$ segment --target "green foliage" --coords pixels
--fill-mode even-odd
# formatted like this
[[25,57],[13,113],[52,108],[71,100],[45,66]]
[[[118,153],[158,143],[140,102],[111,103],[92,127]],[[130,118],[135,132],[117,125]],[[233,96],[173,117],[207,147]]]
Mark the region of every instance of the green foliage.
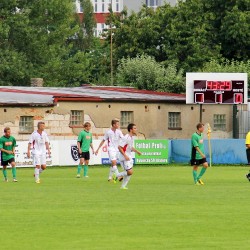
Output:
[[139,89],[154,90],[172,92],[183,92],[185,88],[184,85],[184,80],[182,76],[183,72],[181,70],[177,71],[175,64],[169,64],[166,69],[160,64],[155,61],[155,59],[147,55],[138,55],[134,58],[123,58],[120,62],[117,71],[117,83],[120,85],[127,85],[135,87]]
[[75,45],[82,51],[88,51],[93,47],[94,39],[95,41],[94,35],[94,31],[96,26],[96,22],[94,18],[93,3],[89,0],[81,0],[80,3],[83,9],[84,14],[82,18],[82,21],[80,18],[76,17],[77,20],[80,27],[80,28],[77,33],[75,39],[76,37]]
[[167,65],[174,63],[178,69],[182,69],[186,72],[196,71],[212,59],[217,60],[224,58],[231,60],[245,61],[250,59],[250,5],[248,0],[236,0],[232,1],[216,0],[189,0],[185,1],[181,1],[174,7],[166,4],[155,11],[144,6],[138,13],[133,13],[129,16],[117,17],[115,21],[115,31],[113,37],[114,56],[118,62],[121,57],[132,58],[139,54],[146,54],[154,57],[157,61]]
[[[143,7],[139,13],[132,13],[129,17],[120,18],[120,16],[116,16],[114,23],[115,28],[113,32],[113,50],[115,65],[122,57],[135,57],[139,54],[146,54],[150,55],[154,57],[158,57],[160,53],[158,46],[157,48],[160,34],[159,32],[160,28],[158,19],[155,12],[151,8]],[[110,37],[106,40],[109,41]]]
[[0,75],[1,77],[0,84],[29,85],[31,77],[43,77],[45,81],[45,85],[55,85],[62,84],[59,86],[76,85],[88,82],[91,69],[87,53],[75,51],[72,55],[74,36],[80,28],[76,22],[73,10],[73,2],[68,0],[57,0],[45,1],[41,0],[33,1],[13,1],[2,1],[0,11],[1,20],[0,25],[0,55],[5,63],[0,65]]
[[8,85],[12,86],[14,82],[18,85],[26,85],[30,82],[29,73],[31,66],[26,57],[23,53],[18,53],[17,51],[11,50],[7,50],[1,49],[3,50],[0,50],[0,85],[6,86]]
[[[116,84],[126,84],[143,89],[177,92],[183,92],[184,87],[183,75],[187,72],[212,69],[215,62],[217,70],[235,72],[241,71],[249,72],[248,66],[250,58],[250,0],[234,0],[230,1],[220,0],[180,0],[176,6],[165,5],[154,10],[145,6],[137,13],[132,13],[129,17],[125,8],[119,16],[110,9],[110,15],[107,19],[107,24],[113,27],[103,34],[107,38],[102,42],[93,36],[96,24],[93,15],[93,6],[90,0],[80,0],[81,4],[84,10],[84,15],[79,18],[74,9],[74,1],[68,0],[38,0],[34,1],[22,0],[0,0],[0,7],[0,85],[30,85],[30,78],[43,77],[47,86],[77,86],[84,83],[107,85],[111,84],[111,50],[114,74],[117,78]],[[140,69],[136,63],[142,64]],[[133,62],[133,58],[140,61]]]
[[221,44],[221,56],[230,60],[246,60],[250,59],[250,21],[250,4],[249,0],[233,0],[229,1],[217,0],[209,0],[211,1],[202,0],[205,12],[207,17],[206,22],[210,23],[212,27],[211,32],[211,36],[213,43]]
[[[245,61],[247,62],[241,61],[231,60],[231,61],[227,59],[223,59],[219,60],[211,60],[204,65],[200,70],[200,71],[205,72],[214,72],[237,73],[248,73],[249,76],[250,74],[250,60]],[[250,85],[250,80],[248,77],[248,85]]]

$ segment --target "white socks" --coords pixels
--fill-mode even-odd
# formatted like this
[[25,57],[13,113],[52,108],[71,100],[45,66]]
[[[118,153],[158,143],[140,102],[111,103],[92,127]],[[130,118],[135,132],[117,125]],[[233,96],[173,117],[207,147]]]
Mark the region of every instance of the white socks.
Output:
[[35,171],[35,179],[36,181],[39,180],[39,169],[37,168],[36,167],[34,173]]
[[109,179],[112,179],[112,176],[114,172],[117,176],[119,173],[117,166],[115,165],[116,166],[111,166],[110,168],[109,175]]
[[131,177],[131,175],[126,175],[127,176],[124,176],[123,180],[121,188],[122,186],[122,188],[126,187]]

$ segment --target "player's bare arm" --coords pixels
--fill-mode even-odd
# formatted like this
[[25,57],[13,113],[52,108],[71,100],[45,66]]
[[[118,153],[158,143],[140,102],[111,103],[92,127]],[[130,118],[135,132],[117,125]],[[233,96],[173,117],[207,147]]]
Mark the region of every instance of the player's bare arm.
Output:
[[29,159],[30,157],[30,155],[31,143],[28,143],[27,156]]
[[138,154],[139,155],[143,154],[142,153],[133,147],[132,146],[132,151]]
[[92,150],[92,153],[95,154],[94,147],[93,149],[93,144],[91,142],[90,146]]
[[104,144],[105,140],[102,140],[97,149],[95,153],[95,155],[97,155],[99,151],[99,150],[102,146]]
[[51,154],[50,150],[50,147],[48,142],[45,142],[46,148],[48,152],[49,158]]
[[80,144],[80,142],[77,142],[78,153],[79,151],[80,155],[82,152]]
[[8,154],[13,154],[15,152],[8,150],[6,150],[2,148],[0,149],[3,153],[4,152]]
[[202,157],[202,158],[206,158],[206,157],[201,151],[199,148],[200,147],[195,147],[195,148],[199,153]]

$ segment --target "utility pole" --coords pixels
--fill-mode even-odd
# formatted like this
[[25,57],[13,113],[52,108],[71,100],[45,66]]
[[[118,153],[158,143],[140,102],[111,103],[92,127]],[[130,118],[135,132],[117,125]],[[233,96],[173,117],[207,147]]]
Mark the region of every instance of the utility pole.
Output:
[[110,60],[111,66],[110,70],[111,74],[111,84],[113,87],[113,47],[112,49],[113,45],[112,32],[113,32],[112,29],[112,19],[113,15],[112,4],[112,0],[111,0],[111,4],[110,9],[111,9],[110,14],[111,15],[110,18]]

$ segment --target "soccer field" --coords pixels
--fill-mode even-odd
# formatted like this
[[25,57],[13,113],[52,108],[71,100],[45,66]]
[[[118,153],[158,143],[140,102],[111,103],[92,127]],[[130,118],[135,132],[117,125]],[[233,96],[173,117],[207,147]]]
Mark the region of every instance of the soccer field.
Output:
[[[248,171],[248,167],[213,167],[208,169],[203,178],[205,186],[194,186],[192,179],[192,168],[175,166],[161,167],[140,167],[136,166],[127,190],[120,190],[120,183],[115,184],[107,182],[108,167],[90,167],[89,171],[90,179],[76,179],[76,167],[68,168],[48,168],[41,176],[41,184],[34,184],[33,169],[17,169],[19,183],[7,182],[0,182],[1,199],[0,203],[1,215],[0,230],[1,236],[0,249],[61,249],[122,249],[126,250],[135,249],[151,250],[168,249],[249,249],[250,241],[249,236],[250,226],[247,221],[250,209],[250,184],[244,176]],[[10,169],[7,176],[11,176]]]

